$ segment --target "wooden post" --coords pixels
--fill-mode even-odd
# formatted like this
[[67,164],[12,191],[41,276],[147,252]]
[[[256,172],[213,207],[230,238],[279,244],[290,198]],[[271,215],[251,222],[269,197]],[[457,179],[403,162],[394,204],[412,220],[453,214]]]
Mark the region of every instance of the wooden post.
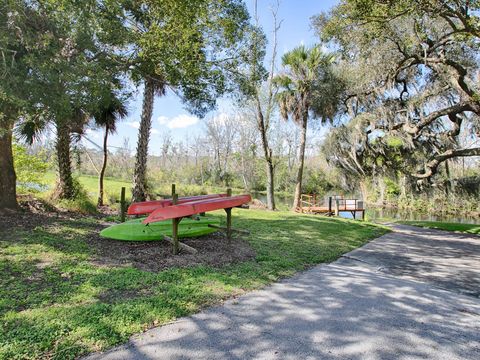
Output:
[[120,218],[121,222],[125,222],[125,218],[126,214],[125,213],[126,209],[125,195],[125,187],[122,187],[121,190],[120,208]]
[[335,200],[335,216],[338,216],[339,214],[339,200],[337,197]]
[[[231,217],[231,213],[232,209],[231,208],[227,208],[225,209],[227,217],[226,222],[228,223],[226,224],[227,230],[227,240],[230,241],[231,241],[231,236],[232,232],[231,225],[232,221]],[[229,197],[232,195],[232,191],[231,188],[227,188],[227,197]]]
[[[180,248],[183,250],[192,254],[195,254],[199,252],[196,249],[189,246],[180,242],[178,242]],[[173,239],[167,236],[164,236],[164,240],[168,241],[169,242],[173,245],[175,243]]]
[[328,206],[329,216],[333,215],[332,214],[332,198],[330,195],[328,202]]
[[[172,219],[172,230],[173,250],[173,254],[176,255],[178,254],[179,250],[178,230],[178,226],[180,219],[176,218]],[[172,205],[176,205],[178,201],[178,194],[175,193],[175,184],[172,184]]]

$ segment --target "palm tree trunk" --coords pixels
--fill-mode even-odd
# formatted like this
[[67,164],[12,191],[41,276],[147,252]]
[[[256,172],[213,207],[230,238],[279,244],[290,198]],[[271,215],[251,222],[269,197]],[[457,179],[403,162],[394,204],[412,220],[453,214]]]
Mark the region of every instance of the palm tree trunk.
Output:
[[99,174],[98,193],[97,206],[103,206],[104,202],[103,203],[104,197],[104,176],[107,164],[108,152],[107,144],[108,140],[108,134],[109,130],[107,125],[105,128],[105,131],[103,145],[103,160],[102,167]]
[[145,84],[142,113],[138,137],[133,184],[133,201],[137,202],[146,200],[147,196],[147,177],[146,179],[147,166],[148,148],[151,126],[154,101],[154,82],[151,80],[145,80]]
[[57,180],[53,196],[54,199],[73,199],[75,195],[75,191],[73,181],[71,165],[70,149],[71,141],[69,129],[64,120],[60,122],[57,122],[56,127],[57,132],[55,148],[57,157],[57,165],[58,169]]
[[298,154],[298,163],[296,183],[293,208],[295,209],[300,207],[302,186],[303,173],[305,153],[306,143],[307,127],[308,119],[308,115],[303,117],[301,131],[299,151]]
[[12,123],[3,124],[0,128],[0,202],[0,212],[7,209],[14,210],[18,208],[18,205],[16,197],[16,176],[14,166],[12,148]]

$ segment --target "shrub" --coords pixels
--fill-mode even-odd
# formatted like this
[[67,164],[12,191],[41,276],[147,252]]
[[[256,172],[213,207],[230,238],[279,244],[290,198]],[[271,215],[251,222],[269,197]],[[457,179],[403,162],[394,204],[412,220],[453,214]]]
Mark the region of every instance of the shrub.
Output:
[[43,151],[37,154],[30,154],[27,152],[27,148],[16,143],[14,143],[12,147],[14,160],[14,165],[17,178],[17,182],[20,190],[20,192],[37,192],[45,190],[46,184],[44,177],[45,173],[49,167],[48,163],[45,160]]
[[64,209],[68,211],[77,212],[84,214],[93,214],[97,213],[96,206],[88,195],[86,191],[82,186],[77,178],[73,178],[74,190],[74,195],[73,199],[63,199],[52,202],[59,208]]

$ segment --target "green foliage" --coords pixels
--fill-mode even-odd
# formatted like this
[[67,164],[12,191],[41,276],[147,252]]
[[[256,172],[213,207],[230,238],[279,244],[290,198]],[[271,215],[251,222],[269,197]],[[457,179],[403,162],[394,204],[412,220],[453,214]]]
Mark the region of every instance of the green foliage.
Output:
[[168,86],[172,87],[185,103],[188,110],[200,116],[204,115],[213,108],[218,97],[225,92],[237,87],[231,76],[243,60],[241,55],[248,50],[244,42],[246,32],[250,29],[248,12],[242,0],[223,0],[214,2],[207,0],[162,0],[164,1],[127,2],[125,8],[129,20],[137,25],[130,33],[132,50],[136,57],[132,71],[132,78],[138,82],[147,78],[155,81],[155,85],[159,93],[163,94]]
[[406,197],[405,198],[391,199],[391,203],[398,206],[401,209],[418,211],[419,213],[423,213],[443,215],[476,215],[480,214],[480,204],[477,196],[471,196],[458,194],[454,194],[451,196],[447,196],[442,192],[432,192],[429,194],[413,194]]
[[14,165],[18,183],[23,187],[31,189],[31,191],[35,191],[35,185],[46,185],[46,181],[44,177],[45,173],[49,167],[48,163],[45,160],[46,158],[44,150],[34,155],[28,153],[26,147],[20,145],[14,142],[13,149]]
[[[131,187],[131,182],[110,178],[104,178],[105,191],[107,195],[108,204],[116,208],[120,199],[121,188],[125,187],[127,191],[127,200],[129,200],[129,194]],[[177,193],[181,196],[185,196],[206,194],[226,192],[226,188],[221,186],[208,185],[184,184],[177,183]],[[77,175],[75,180],[81,188],[81,198],[85,199],[85,195],[92,205],[96,200],[98,183],[98,179],[96,176],[82,175]],[[152,192],[155,196],[169,197],[171,193],[171,182],[161,181],[156,181],[152,178],[151,182]],[[45,181],[52,188],[55,182],[55,174],[51,172],[45,173]],[[233,193],[244,193],[243,189],[233,187]]]
[[385,137],[385,141],[386,145],[392,148],[401,148],[403,145],[404,147],[404,140],[401,138],[397,136],[390,136],[392,135]]
[[[98,266],[91,259],[97,255],[86,240],[98,231],[98,225],[90,219],[58,220],[49,225],[40,226],[28,231],[0,229],[0,322],[0,359],[36,359],[40,358],[73,359],[89,352],[101,350],[126,341],[132,335],[153,326],[168,323],[176,318],[197,312],[206,306],[219,303],[222,299],[260,287],[313,265],[334,260],[343,254],[386,232],[384,228],[365,223],[280,212],[235,209],[233,216],[236,226],[250,230],[251,234],[246,239],[256,251],[256,259],[249,261],[216,268],[205,266],[173,268],[158,272],[142,271],[127,264]],[[225,215],[215,213],[223,220]]]
[[480,225],[476,224],[452,223],[448,222],[426,221],[401,221],[398,223],[409,225],[421,227],[426,228],[437,229],[441,230],[457,232],[475,234],[480,234]]
[[305,173],[306,182],[305,180],[302,186],[302,193],[312,194],[314,193],[324,195],[332,191],[335,187],[335,185],[329,182],[326,175],[324,171],[318,170],[307,170]]
[[88,198],[82,194],[83,195],[77,197],[73,199],[62,199],[55,202],[54,205],[58,208],[68,211],[83,214],[94,214],[98,212],[95,205],[90,198]]
[[308,48],[302,45],[286,53],[282,57],[282,64],[285,70],[274,78],[274,82],[279,90],[276,96],[277,101],[279,105],[281,116],[286,120],[290,117],[299,125],[311,110],[315,118],[318,118],[325,122],[332,119],[336,112],[338,99],[334,99],[339,92],[333,89],[340,82],[333,75],[331,69],[334,58],[331,54],[327,54],[323,53],[320,45],[316,45],[310,48]]
[[[407,0],[394,1],[372,0],[342,0],[327,14],[322,14],[314,19],[314,24],[322,40],[331,42],[338,51],[340,72],[346,88],[344,99],[341,122],[345,127],[342,131],[349,134],[334,134],[331,143],[339,145],[339,155],[332,147],[329,154],[333,161],[351,177],[363,177],[383,175],[391,176],[391,172],[400,171],[417,179],[420,187],[426,188],[433,182],[441,180],[441,163],[458,156],[477,156],[480,152],[480,148],[476,147],[462,150],[464,136],[478,138],[478,131],[472,130],[480,111],[475,80],[479,67],[476,57],[480,35],[479,1],[471,2]],[[477,116],[467,115],[470,110]]]
[[386,188],[386,193],[389,198],[394,198],[400,195],[401,189],[400,191],[400,186],[393,180],[389,178],[384,178],[384,180]]
[[54,205],[62,209],[83,214],[95,214],[97,211],[96,207],[92,199],[88,193],[82,185],[78,178],[73,178],[73,187],[74,191],[71,199],[61,199],[53,201]]

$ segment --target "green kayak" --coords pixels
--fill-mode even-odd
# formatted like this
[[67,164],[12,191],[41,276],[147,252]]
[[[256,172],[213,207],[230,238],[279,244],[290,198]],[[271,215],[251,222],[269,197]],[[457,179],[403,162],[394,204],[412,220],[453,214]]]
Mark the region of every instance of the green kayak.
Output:
[[[113,225],[101,231],[99,236],[106,238],[127,241],[156,241],[163,240],[163,236],[172,236],[172,221],[170,220],[152,223],[146,225],[141,222],[146,218],[139,218],[127,221],[123,223]],[[206,217],[200,217],[200,221],[188,218],[184,218],[180,223],[178,233],[179,238],[196,237],[206,235],[218,231],[214,228],[208,227],[209,224],[219,225],[219,220],[208,216]]]

